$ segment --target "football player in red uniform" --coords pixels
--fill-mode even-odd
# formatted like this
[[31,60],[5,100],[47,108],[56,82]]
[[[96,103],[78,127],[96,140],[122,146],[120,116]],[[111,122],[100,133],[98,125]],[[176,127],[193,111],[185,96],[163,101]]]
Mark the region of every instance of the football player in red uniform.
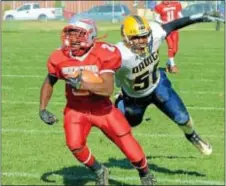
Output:
[[[145,155],[141,147],[137,141],[132,135],[130,126],[121,112],[115,108],[108,97],[113,93],[114,85],[114,74],[121,64],[121,55],[117,48],[105,42],[97,42],[97,30],[94,21],[87,19],[77,19],[65,26],[62,32],[62,47],[54,51],[50,56],[47,63],[48,69],[48,74],[41,88],[40,99],[40,118],[46,123],[50,125],[54,124],[57,120],[55,116],[47,110],[47,106],[52,94],[54,85],[58,79],[65,80],[66,92],[66,98],[67,102],[64,111],[64,127],[66,142],[68,147],[76,159],[95,173],[97,180],[97,185],[108,185],[108,169],[98,162],[87,145],[86,141],[92,126],[99,128],[112,142],[116,144],[138,171],[141,181],[143,185],[153,185],[155,182],[154,176],[150,173]],[[99,75],[103,81],[100,83],[92,83],[85,81],[82,77],[82,70],[91,71]],[[75,94],[80,90],[87,90],[91,94],[79,95]],[[80,75],[73,77],[74,72]]]
[[[181,12],[182,8],[181,3],[176,1],[169,1],[164,0],[154,8],[156,14],[156,21],[160,23],[164,24],[177,19],[183,17]],[[166,39],[168,47],[168,58],[169,58],[166,65],[166,71],[170,72],[171,73],[177,73],[178,71],[178,69],[174,62],[174,58],[178,50],[179,35],[178,31],[173,31]]]

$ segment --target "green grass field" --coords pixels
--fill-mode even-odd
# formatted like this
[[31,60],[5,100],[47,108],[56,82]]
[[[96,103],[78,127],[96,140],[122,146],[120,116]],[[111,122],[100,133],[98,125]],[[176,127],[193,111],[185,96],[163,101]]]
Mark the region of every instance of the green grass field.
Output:
[[[54,94],[48,108],[59,117],[60,122],[51,127],[44,124],[40,119],[38,113],[40,88],[47,72],[46,62],[50,52],[60,45],[59,35],[64,22],[10,22],[3,23],[2,40],[2,148],[2,173],[1,184],[6,185],[94,185],[94,178],[92,174],[75,160],[65,145],[62,123],[64,102],[64,83],[60,82],[56,85]],[[133,129],[133,133],[143,147],[148,158],[149,165],[156,177],[159,185],[224,185],[224,168],[225,164],[224,157],[224,77],[224,31],[215,32],[213,24],[198,24],[180,31],[180,50],[175,60],[180,70],[178,75],[169,75],[174,87],[183,99],[195,122],[195,127],[202,137],[210,141],[213,147],[213,155],[204,158],[191,144],[187,142],[179,128],[171,121],[153,106],[149,107],[144,117],[151,117],[151,121],[145,121],[138,127]],[[89,146],[99,161],[103,162],[111,171],[110,184],[115,185],[132,185],[140,183],[137,173],[119,150],[97,129],[93,129],[88,139]],[[114,43],[120,40],[119,25],[100,25],[100,35],[108,33],[107,41]],[[167,52],[165,42],[160,49],[161,61],[160,66],[164,67],[167,56]]]

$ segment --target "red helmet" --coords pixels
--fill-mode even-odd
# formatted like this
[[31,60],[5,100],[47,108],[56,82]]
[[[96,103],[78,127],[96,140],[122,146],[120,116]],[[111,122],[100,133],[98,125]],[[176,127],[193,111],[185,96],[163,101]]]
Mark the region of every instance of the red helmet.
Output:
[[93,45],[96,39],[97,35],[97,29],[94,21],[90,19],[83,18],[79,18],[72,21],[66,26],[63,29],[61,35],[62,44],[62,48],[65,54],[71,56],[81,56],[85,54]]

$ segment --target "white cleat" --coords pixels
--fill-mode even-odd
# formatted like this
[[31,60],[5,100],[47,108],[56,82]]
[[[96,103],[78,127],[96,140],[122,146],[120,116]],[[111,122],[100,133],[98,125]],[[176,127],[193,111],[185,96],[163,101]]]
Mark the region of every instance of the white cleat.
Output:
[[189,137],[186,135],[185,135],[188,140],[199,150],[202,154],[207,156],[212,154],[212,146],[208,143],[204,141],[195,133],[193,133],[193,135]]
[[208,155],[207,156],[211,154],[212,152],[212,146],[206,142],[205,142],[201,140],[196,144],[192,144],[204,155]]

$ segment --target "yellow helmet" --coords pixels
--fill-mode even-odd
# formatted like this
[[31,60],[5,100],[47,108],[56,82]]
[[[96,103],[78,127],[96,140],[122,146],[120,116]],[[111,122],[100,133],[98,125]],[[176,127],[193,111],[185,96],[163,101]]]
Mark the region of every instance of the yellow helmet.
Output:
[[148,35],[151,31],[151,29],[147,19],[144,17],[136,15],[129,15],[131,16],[127,16],[124,20],[121,27],[121,32],[122,36],[126,37],[135,36],[139,36]]
[[146,36],[148,37],[151,33],[151,29],[148,20],[144,17],[136,15],[130,15],[125,18],[121,26],[121,35],[123,38],[123,42],[124,40],[125,44],[131,48],[133,48],[133,44],[131,40],[129,39],[135,36]]

